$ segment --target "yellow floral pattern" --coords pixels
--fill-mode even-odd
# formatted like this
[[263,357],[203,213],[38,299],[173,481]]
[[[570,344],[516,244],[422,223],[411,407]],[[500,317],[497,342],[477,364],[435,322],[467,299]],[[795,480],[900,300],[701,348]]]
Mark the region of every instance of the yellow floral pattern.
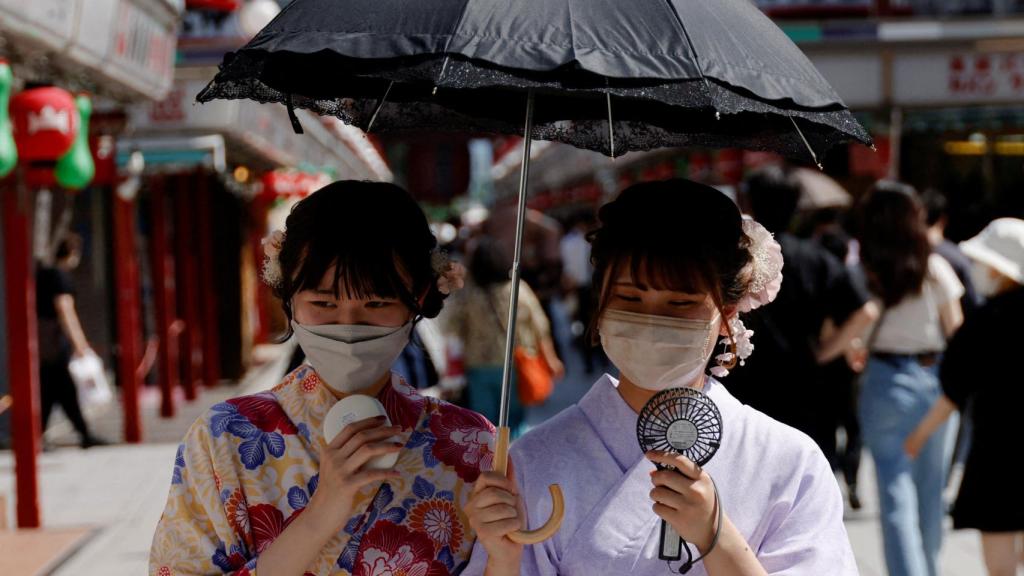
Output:
[[[311,367],[302,366],[269,392],[233,399],[213,407],[190,428],[176,458],[168,502],[152,543],[149,573],[162,576],[190,574],[255,574],[258,556],[300,514],[317,488],[320,450],[323,445],[322,421],[336,400]],[[421,397],[395,374],[379,396],[392,422],[402,426],[405,445],[395,466],[402,476],[395,480],[366,487],[355,498],[353,509],[359,512],[330,540],[306,574],[373,574],[384,568],[431,576],[457,574],[466,566],[475,536],[461,510],[481,469],[490,469],[493,457],[494,427],[482,416],[435,399]]]

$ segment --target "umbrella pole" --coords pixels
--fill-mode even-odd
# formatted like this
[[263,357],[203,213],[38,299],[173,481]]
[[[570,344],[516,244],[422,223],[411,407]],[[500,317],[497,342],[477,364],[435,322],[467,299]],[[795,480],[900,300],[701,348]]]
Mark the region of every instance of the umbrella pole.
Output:
[[[526,209],[526,202],[532,138],[533,116],[535,96],[531,89],[527,97],[526,117],[523,140],[523,156],[518,193],[518,202],[514,254],[511,272],[512,283],[506,332],[506,343],[504,356],[501,393],[501,401],[498,424],[499,428],[508,428],[509,416],[512,366],[518,306],[519,285],[521,276],[520,265]],[[503,470],[506,464],[496,462]]]
[[[532,89],[528,92],[525,124],[523,136],[523,157],[520,176],[515,242],[511,274],[512,283],[506,334],[506,342],[503,368],[500,409],[493,469],[501,475],[507,475],[508,453],[510,444],[509,413],[516,321],[517,317],[520,274],[520,261],[522,249],[532,136],[535,95]],[[548,539],[559,529],[564,513],[564,502],[560,487],[556,484],[548,486],[552,499],[552,514],[544,525],[533,531],[521,530],[509,534],[508,539],[521,544],[534,544]]]

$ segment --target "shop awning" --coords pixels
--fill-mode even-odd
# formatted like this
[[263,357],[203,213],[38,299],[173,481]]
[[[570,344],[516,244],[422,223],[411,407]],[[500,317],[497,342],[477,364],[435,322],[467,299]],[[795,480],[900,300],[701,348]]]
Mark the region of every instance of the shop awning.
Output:
[[165,96],[173,81],[177,29],[185,0],[0,0],[0,36],[6,40],[0,52],[15,65],[16,76],[26,79],[54,81],[72,89],[82,89],[120,99],[160,99]]
[[251,164],[254,168],[268,170],[281,167],[313,166],[334,171],[341,178],[391,180],[391,174],[381,156],[362,134],[356,135],[336,124],[341,122],[334,119],[322,119],[301,110],[297,112],[305,134],[296,134],[283,107],[244,101],[220,101],[203,105],[195,104],[194,97],[205,83],[203,71],[184,69],[180,73],[187,77],[176,80],[167,97],[163,101],[134,105],[129,112],[129,134],[135,138],[170,138],[214,134],[224,135],[229,163]]

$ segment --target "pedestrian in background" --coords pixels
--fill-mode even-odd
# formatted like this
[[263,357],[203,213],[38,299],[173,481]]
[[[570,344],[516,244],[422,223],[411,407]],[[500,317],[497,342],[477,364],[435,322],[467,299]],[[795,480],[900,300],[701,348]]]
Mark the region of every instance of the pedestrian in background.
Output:
[[963,322],[959,300],[965,290],[948,262],[932,250],[929,242],[924,207],[912,186],[892,181],[880,181],[864,196],[858,209],[860,253],[870,287],[884,309],[867,342],[869,356],[859,401],[862,436],[873,458],[877,477],[886,563],[891,576],[937,576],[945,508],[942,499],[951,448],[950,425],[944,425],[922,449],[917,460],[911,460],[903,451],[903,441],[939,397],[938,366],[946,341]]
[[1022,434],[1019,413],[1024,401],[1024,389],[1017,374],[1007,371],[1007,361],[1020,352],[1019,324],[1024,318],[1024,219],[1004,218],[991,223],[980,234],[962,244],[963,251],[973,262],[972,272],[987,302],[972,315],[952,339],[945,354],[940,373],[943,395],[906,441],[905,450],[910,457],[918,457],[933,435],[956,410],[962,411],[970,399],[974,409],[974,445],[967,458],[963,479],[952,513],[954,529],[976,529],[980,531],[985,562],[989,576],[1015,576],[1024,565],[1024,499],[1019,475],[1007,468],[1008,460]]
[[[858,489],[858,478],[863,448],[859,420],[857,414],[857,398],[859,394],[859,382],[863,369],[863,363],[851,359],[851,354],[845,354],[822,366],[823,381],[830,398],[828,407],[832,420],[829,428],[833,431],[831,435],[824,433],[822,447],[834,470],[841,470],[847,486],[847,497],[852,509],[859,510],[862,506]],[[831,225],[820,226],[816,240],[841,262],[848,262],[852,238],[836,219]],[[861,265],[857,264],[846,264],[851,281],[858,285],[858,291],[866,291],[866,281]],[[836,330],[836,324],[828,318],[822,332],[822,340],[827,341]],[[836,431],[841,428],[844,432],[845,442],[841,449],[838,445]],[[862,339],[856,339],[856,346],[863,348]],[[846,318],[836,318],[841,324]]]
[[593,214],[587,210],[578,213],[568,220],[566,224],[567,231],[560,243],[561,258],[563,263],[563,287],[567,293],[573,295],[576,303],[572,321],[572,333],[575,345],[580,352],[584,362],[585,373],[590,374],[595,371],[595,356],[600,353],[589,341],[587,328],[590,324],[591,318],[593,291],[591,287],[593,271],[590,260],[591,255],[589,243],[586,239],[586,233],[594,227]]
[[[452,302],[446,318],[447,330],[458,338],[464,346],[462,358],[467,384],[465,392],[467,407],[493,421],[498,421],[506,337],[506,325],[512,286],[502,249],[496,240],[485,236],[478,240],[470,256],[469,277],[466,287]],[[516,322],[515,344],[524,348],[532,355],[540,355],[547,363],[556,382],[564,375],[564,366],[555,350],[549,321],[536,295],[527,282],[520,280],[518,301],[519,307]],[[524,432],[525,407],[520,403],[514,375],[510,395],[509,424],[514,438]]]
[[68,234],[57,243],[53,267],[39,264],[36,271],[36,307],[38,320],[40,396],[41,402],[41,429],[45,432],[54,406],[59,405],[79,435],[81,448],[87,448],[108,443],[92,434],[83,414],[77,390],[68,367],[73,358],[80,358],[93,353],[83,329],[77,313],[72,273],[80,263],[82,238],[74,234]]
[[[745,183],[745,197],[753,217],[773,234],[781,246],[785,265],[781,290],[775,302],[751,312],[746,325],[758,336],[758,354],[747,361],[743,370],[734,371],[723,381],[740,401],[808,434],[825,452],[835,445],[835,423],[830,411],[821,408],[830,402],[833,392],[826,388],[821,366],[843,355],[852,341],[871,325],[877,317],[877,310],[866,289],[854,282],[845,266],[816,241],[796,237],[790,230],[801,193],[799,183],[791,172],[780,166],[769,166],[753,174]],[[830,318],[836,327],[828,340],[821,340],[823,325]],[[778,382],[780,374],[786,374],[786,392],[782,393],[772,382]]]

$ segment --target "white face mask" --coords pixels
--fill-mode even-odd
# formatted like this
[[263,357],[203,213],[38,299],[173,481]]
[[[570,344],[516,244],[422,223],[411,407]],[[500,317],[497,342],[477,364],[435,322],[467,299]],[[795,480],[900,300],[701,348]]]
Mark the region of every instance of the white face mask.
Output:
[[297,340],[309,363],[325,383],[336,391],[347,394],[369,387],[390,369],[409,341],[412,328],[412,321],[398,327],[387,327],[363,325],[303,325],[293,321],[292,326]]
[[707,351],[714,335],[714,329],[719,318],[718,312],[710,320],[697,320],[633,313],[616,310],[606,310],[603,315],[599,327],[601,342],[608,357],[631,382],[644,389],[658,391],[677,386],[685,386],[700,375],[706,366],[709,355]]

